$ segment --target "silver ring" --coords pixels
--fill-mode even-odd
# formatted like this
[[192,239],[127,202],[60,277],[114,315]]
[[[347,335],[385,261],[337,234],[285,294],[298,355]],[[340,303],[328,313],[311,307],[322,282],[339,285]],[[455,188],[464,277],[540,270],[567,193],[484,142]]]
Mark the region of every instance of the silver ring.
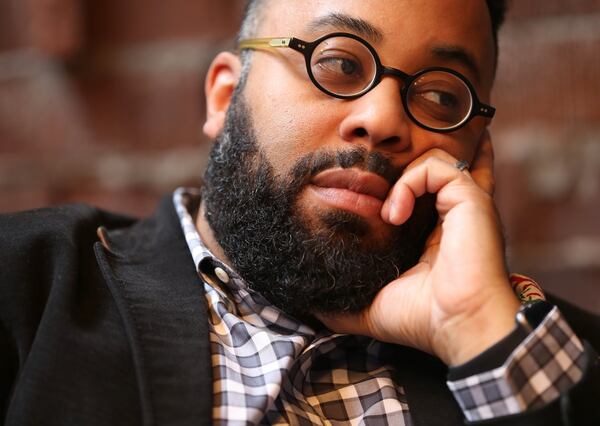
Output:
[[455,168],[462,172],[463,171],[469,168],[469,164],[467,161],[463,160],[459,160],[454,164]]

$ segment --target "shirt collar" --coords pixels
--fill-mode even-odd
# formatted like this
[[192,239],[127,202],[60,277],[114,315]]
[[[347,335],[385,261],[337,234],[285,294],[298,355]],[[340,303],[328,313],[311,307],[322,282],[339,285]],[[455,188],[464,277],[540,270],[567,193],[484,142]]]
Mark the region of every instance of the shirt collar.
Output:
[[198,232],[192,216],[192,207],[201,195],[201,190],[198,188],[192,188],[180,187],[173,192],[173,202],[181,223],[182,228],[195,265],[202,278],[210,284],[218,283],[227,287],[231,290],[238,290],[241,288],[247,288],[245,281],[232,269],[214,255],[205,244],[202,240]]

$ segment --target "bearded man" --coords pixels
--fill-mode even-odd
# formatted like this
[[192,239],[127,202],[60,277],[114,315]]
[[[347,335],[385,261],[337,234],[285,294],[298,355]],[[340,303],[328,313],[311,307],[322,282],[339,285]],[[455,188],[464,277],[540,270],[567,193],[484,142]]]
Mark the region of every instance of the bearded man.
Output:
[[203,131],[215,140],[202,189],[180,188],[164,199],[153,218],[138,221],[85,206],[60,207],[2,217],[1,327],[0,389],[6,425],[61,424],[391,424],[397,425],[508,424],[597,424],[599,418],[600,372],[598,365],[599,319],[558,301],[544,301],[534,281],[507,273],[499,218],[493,202],[492,145],[487,128],[495,113],[490,101],[497,56],[497,33],[506,9],[502,1],[317,0],[285,1],[256,0],[248,2],[236,53],[219,53],[206,76],[207,118]]

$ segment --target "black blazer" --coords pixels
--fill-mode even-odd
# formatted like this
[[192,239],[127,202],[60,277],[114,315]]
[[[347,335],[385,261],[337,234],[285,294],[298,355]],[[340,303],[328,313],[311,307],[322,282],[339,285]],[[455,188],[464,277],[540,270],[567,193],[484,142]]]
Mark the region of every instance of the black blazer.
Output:
[[[139,221],[82,205],[75,205],[0,216],[0,418],[7,425],[207,425],[211,423],[212,385],[208,323],[203,288],[195,269],[170,197],[166,196],[153,217]],[[399,347],[393,356],[400,366],[397,380],[404,386],[415,425],[457,425],[463,423],[461,412],[445,384],[446,367],[437,359],[415,350]],[[483,424],[538,425],[560,424],[564,418],[580,421],[572,424],[600,424],[600,372],[597,355],[587,344],[588,366],[584,381],[563,397],[544,409]],[[569,305],[560,307],[580,336],[586,336],[600,348],[600,319]]]

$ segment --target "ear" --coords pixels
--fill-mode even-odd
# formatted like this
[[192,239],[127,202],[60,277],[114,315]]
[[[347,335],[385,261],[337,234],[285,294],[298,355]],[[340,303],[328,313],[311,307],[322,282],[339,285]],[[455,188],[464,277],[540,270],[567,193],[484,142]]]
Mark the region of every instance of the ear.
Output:
[[223,128],[227,110],[230,104],[233,93],[239,81],[241,69],[241,63],[238,56],[230,52],[220,52],[212,62],[207,74],[205,82],[205,90],[207,110],[207,118],[203,128],[203,132],[212,139],[216,138]]

